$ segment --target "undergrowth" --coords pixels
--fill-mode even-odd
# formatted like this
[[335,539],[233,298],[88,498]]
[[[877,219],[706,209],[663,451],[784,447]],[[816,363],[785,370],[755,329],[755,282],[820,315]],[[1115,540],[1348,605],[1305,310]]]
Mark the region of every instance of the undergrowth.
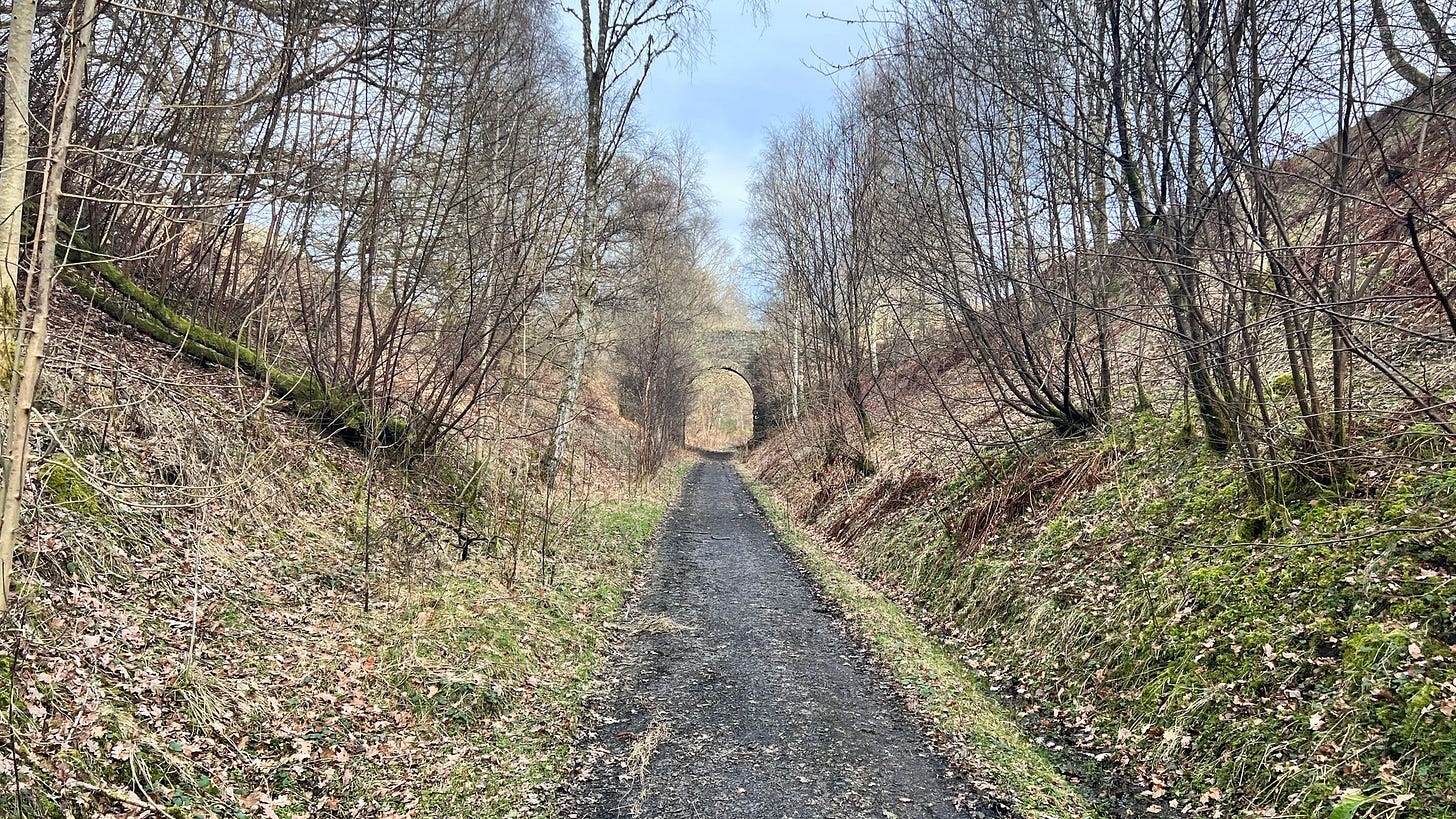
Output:
[[[36,504],[17,563],[16,604],[0,632],[0,709],[7,715],[0,741],[0,815],[32,817],[549,817],[606,634],[683,470],[651,483],[563,489],[548,505],[534,483],[507,475],[499,458],[487,472],[365,463],[361,452],[323,437],[308,423],[268,410],[260,391],[174,364],[150,347],[122,344],[113,383],[94,378],[96,351],[74,356],[88,365],[52,371],[43,401],[47,429],[37,434]],[[117,401],[116,382],[131,399]]]
[[913,707],[929,721],[942,747],[970,775],[971,785],[983,796],[1008,805],[1026,819],[1057,819],[1094,816],[1094,809],[1025,736],[1013,718],[983,690],[983,685],[959,660],[896,605],[839,564],[830,554],[796,529],[783,506],[745,469],[739,470],[779,535],[813,579],[842,609],[855,631],[872,646],[876,654],[907,693]]
[[[176,817],[263,816],[367,816],[494,817],[551,815],[597,658],[671,489],[664,484],[628,500],[598,500],[579,506],[554,533],[548,578],[524,570],[512,581],[500,559],[474,559],[380,585],[370,612],[359,604],[361,577],[349,543],[321,526],[217,545],[208,555],[158,539],[136,541],[150,555],[128,552],[139,572],[111,562],[104,574],[70,575],[71,584],[48,578],[22,596],[28,609],[6,660],[3,708],[11,712],[0,813],[38,817],[97,816],[144,810]],[[187,561],[207,561],[206,577],[168,577]],[[226,574],[267,564],[267,577],[256,585]],[[107,524],[121,530],[129,521],[120,514]]]
[[1136,782],[1154,807],[1193,815],[1360,818],[1456,816],[1456,592],[1451,571],[1456,562],[1456,461],[1431,461],[1402,472],[1376,459],[1338,488],[1289,482],[1282,503],[1254,503],[1235,469],[1182,438],[1176,421],[1143,414],[1120,421],[1100,440],[1065,441],[953,475],[897,474],[866,482],[812,519],[848,552],[862,575],[921,613],[959,648],[970,665],[1049,738],[1117,777]]

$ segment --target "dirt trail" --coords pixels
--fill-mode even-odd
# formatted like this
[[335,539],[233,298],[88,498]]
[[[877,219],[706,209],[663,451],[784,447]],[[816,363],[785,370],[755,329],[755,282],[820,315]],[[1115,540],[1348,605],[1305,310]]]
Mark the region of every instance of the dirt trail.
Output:
[[588,745],[582,780],[575,786],[565,815],[583,817],[750,817],[768,819],[826,817],[986,817],[1004,815],[999,810],[964,806],[963,790],[897,699],[888,680],[869,664],[839,618],[828,611],[779,545],[762,513],[725,456],[713,455],[697,465],[688,478],[681,498],[664,522],[655,558],[638,601],[616,688]]

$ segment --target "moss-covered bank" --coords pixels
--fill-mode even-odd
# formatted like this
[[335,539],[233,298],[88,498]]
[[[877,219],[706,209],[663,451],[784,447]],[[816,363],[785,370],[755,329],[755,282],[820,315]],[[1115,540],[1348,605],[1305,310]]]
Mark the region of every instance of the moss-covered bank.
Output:
[[[1311,817],[1456,817],[1456,589],[1451,572],[1456,563],[1456,462],[1433,459],[1404,471],[1375,460],[1341,490],[1291,486],[1287,504],[1273,509],[1248,502],[1241,479],[1226,463],[1183,441],[1173,421],[1143,414],[1120,422],[1098,441],[1062,442],[950,476],[912,470],[877,475],[808,520],[844,549],[867,579],[884,586],[935,624],[995,689],[1071,753],[1137,782],[1159,807],[1197,815]],[[812,474],[759,460],[759,472],[802,499],[811,497]]]
[[291,402],[299,415],[312,420],[327,430],[355,442],[376,441],[387,447],[408,447],[412,438],[431,430],[432,419],[414,418],[415,430],[405,418],[390,416],[373,407],[369,397],[282,368],[228,335],[190,319],[126,274],[109,255],[89,244],[85,237],[64,223],[60,227],[64,242],[57,250],[61,263],[59,278],[72,291],[114,319],[201,362],[234,369],[265,384],[274,396]]

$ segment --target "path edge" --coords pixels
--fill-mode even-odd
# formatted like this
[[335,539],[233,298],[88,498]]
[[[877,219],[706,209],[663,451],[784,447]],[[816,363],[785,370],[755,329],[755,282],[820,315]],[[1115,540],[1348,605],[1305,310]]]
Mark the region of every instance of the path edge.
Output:
[[687,483],[693,472],[705,462],[700,456],[684,455],[665,465],[654,480],[661,488],[665,501],[644,542],[644,548],[622,593],[619,609],[611,620],[603,624],[603,639],[582,690],[577,711],[578,722],[574,728],[564,770],[552,793],[552,802],[534,816],[538,819],[586,819],[581,810],[589,803],[585,790],[599,760],[592,757],[590,739],[596,732],[592,721],[598,714],[596,709],[606,701],[620,684],[618,669],[634,624],[639,621],[638,603],[653,567],[665,523],[682,501]]
[[1102,815],[1073,783],[1060,773],[1051,759],[1028,738],[1013,715],[987,692],[985,683],[950,650],[902,609],[859,577],[824,541],[795,523],[786,504],[739,460],[731,463],[787,554],[791,556],[819,594],[840,609],[856,640],[869,648],[874,658],[887,670],[912,713],[926,724],[938,747],[962,773],[975,795],[1008,808],[1024,819],[1078,819]]

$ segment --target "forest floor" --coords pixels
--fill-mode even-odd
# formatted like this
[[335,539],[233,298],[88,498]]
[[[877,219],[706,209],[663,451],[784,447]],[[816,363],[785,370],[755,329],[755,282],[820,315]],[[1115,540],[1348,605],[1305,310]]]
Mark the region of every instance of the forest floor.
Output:
[[851,632],[841,610],[823,598],[778,541],[772,525],[726,456],[713,454],[694,467],[679,500],[661,526],[656,553],[635,606],[615,685],[587,742],[575,806],[564,813],[583,817],[648,816],[663,817],[1008,816],[1004,807],[977,794],[935,746],[897,696],[895,683]]

